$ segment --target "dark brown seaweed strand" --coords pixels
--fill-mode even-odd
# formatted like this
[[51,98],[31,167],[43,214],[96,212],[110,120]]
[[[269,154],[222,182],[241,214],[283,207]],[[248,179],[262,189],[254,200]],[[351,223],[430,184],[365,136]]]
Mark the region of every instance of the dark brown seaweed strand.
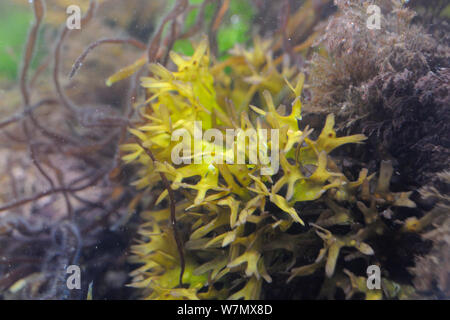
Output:
[[25,257],[12,257],[0,256],[0,264],[12,264],[25,263],[34,264],[39,263],[43,260],[40,258],[32,258],[24,256]]
[[53,81],[58,95],[63,105],[70,111],[75,114],[77,111],[77,107],[67,98],[62,89],[60,84],[59,77],[60,54],[60,50],[64,39],[68,31],[67,27],[65,27],[61,32],[55,48],[54,56],[53,75]]
[[40,164],[37,157],[35,149],[36,144],[30,143],[29,146],[30,157],[32,161],[32,162],[45,179],[49,182],[51,190],[55,188],[54,182],[53,181]]
[[[45,13],[45,8],[42,0],[34,1],[34,8],[35,22],[31,28],[27,41],[25,53],[23,57],[23,64],[20,77],[21,89],[25,112],[26,110],[30,117],[33,118],[33,108],[28,108],[30,101],[30,96],[29,89],[27,85],[27,75],[33,55],[40,25]],[[52,180],[40,164],[36,156],[33,143],[31,142],[32,138],[29,131],[26,117],[21,117],[22,127],[27,141],[29,142],[28,147],[31,160],[33,164],[47,181],[49,182],[51,189],[55,188]]]
[[102,178],[106,173],[107,175],[108,170],[104,170],[99,172],[89,181],[81,186],[68,188],[69,187],[51,189],[46,191],[41,192],[37,194],[19,199],[6,204],[0,207],[0,212],[1,212],[17,207],[21,206],[30,202],[32,202],[51,195],[64,192],[78,192],[88,188],[92,186]]
[[[68,196],[68,192],[66,191],[62,191],[63,196],[65,201],[69,219],[72,220],[75,218],[72,206],[70,200]],[[66,189],[66,187],[64,183],[63,175],[62,171],[58,168],[53,166],[50,167],[52,167],[54,171],[59,184],[61,188],[62,189]]]
[[49,54],[39,66],[34,73],[30,81],[29,87],[31,90],[34,86],[37,80],[44,70],[47,69],[51,62],[52,56],[50,55]]
[[128,198],[130,194],[129,191],[125,191],[121,196],[119,200],[115,201],[109,208],[103,207],[105,211],[104,215],[100,219],[96,220],[90,225],[84,228],[81,232],[82,234],[86,234],[98,227],[99,227],[105,224],[112,215],[118,211],[124,202]]
[[[74,114],[76,114],[78,110],[78,107],[70,101],[63,91],[60,84],[59,77],[60,57],[60,53],[64,40],[66,36],[70,31],[65,24],[57,41],[54,53],[53,78],[54,85],[58,95],[60,99],[63,104],[68,110]],[[91,0],[89,8],[85,16],[82,18],[81,23],[83,26],[93,17],[94,13],[97,3],[95,0]]]
[[92,50],[99,46],[103,44],[129,44],[137,48],[144,50],[146,49],[146,45],[137,39],[131,38],[122,39],[118,38],[103,38],[105,39],[100,39],[90,44],[78,58],[77,58],[69,75],[69,79],[73,78],[73,77],[79,69],[87,56]]
[[24,107],[28,106],[30,101],[30,97],[29,90],[27,83],[27,75],[31,61],[33,57],[34,50],[38,34],[39,28],[45,12],[45,8],[44,4],[42,0],[37,0],[33,2],[34,6],[35,21],[31,28],[30,32],[27,39],[23,60],[23,63],[19,78],[20,80],[20,85]]
[[224,0],[218,11],[212,26],[212,29],[215,33],[218,29],[223,19],[229,8],[230,2],[230,0]]
[[[29,115],[32,122],[43,134],[51,138],[59,141],[63,141],[71,144],[78,145],[77,141],[68,136],[63,136],[46,128],[42,126],[38,123],[36,118],[31,113],[36,109],[44,105],[53,105],[58,103],[58,100],[53,98],[46,98],[28,107],[26,106],[24,111],[16,114],[3,121],[0,122],[0,129],[18,121],[22,120],[25,116]],[[9,137],[8,133],[5,130],[3,133]],[[27,140],[23,140],[25,141],[20,142],[27,142]],[[17,140],[17,138],[14,139]]]
[[215,21],[219,19],[219,15],[222,8],[224,4],[224,0],[221,0],[217,1],[217,6],[214,13],[213,18],[209,26],[208,37],[209,42],[210,44],[210,48],[212,55],[217,56],[218,51],[217,38],[217,30],[214,30],[213,27],[215,23]]
[[[135,112],[134,103],[136,102],[138,95],[139,82],[138,79],[139,79],[141,74],[142,74],[142,70],[140,70],[135,74],[134,74],[130,80],[130,84],[129,91],[128,100],[129,102],[127,106],[127,111],[123,114],[126,114],[128,119],[132,118]],[[125,130],[126,132],[126,128],[124,128]]]
[[11,132],[10,132],[5,129],[0,132],[9,140],[13,142],[15,142],[19,144],[21,143],[25,143],[26,141],[26,139],[22,139],[16,136]]
[[70,196],[80,202],[84,204],[89,208],[86,209],[95,208],[106,210],[107,209],[104,203],[107,199],[107,197],[104,197],[100,198],[100,201],[96,201],[94,202],[84,198],[76,194],[71,194]]
[[[14,199],[18,198],[19,192],[16,179],[14,175],[12,170],[7,169],[4,173],[8,175],[11,182],[11,188],[13,195]],[[7,164],[7,168],[11,168],[12,166],[11,159],[12,158],[8,157]]]
[[291,9],[289,0],[285,0],[282,5],[282,9],[280,13],[280,23],[279,32],[282,38],[283,44],[283,50],[291,56],[292,56],[292,46],[290,41],[289,38],[287,30],[290,16],[291,16]]
[[51,104],[57,104],[58,100],[50,98],[49,99],[45,99],[38,102],[30,106],[25,108],[22,112],[19,112],[2,121],[0,121],[0,129],[7,126],[11,124],[19,121],[24,118],[27,114],[36,109],[44,105]]
[[[28,118],[23,118],[21,122],[22,123],[22,127],[26,137],[26,141],[28,142],[28,149],[32,163],[44,177],[50,184],[52,186],[53,186],[53,182],[51,179],[39,163],[38,158],[35,156],[33,148],[33,139],[31,135],[30,134],[27,123]],[[33,117],[32,112],[31,110],[29,114],[30,118]]]
[[172,10],[165,16],[160,25],[158,29],[148,47],[148,62],[155,62],[160,46],[161,37],[165,26],[169,21],[174,20],[182,13],[185,11],[188,6],[188,0],[177,0]]
[[98,4],[96,0],[90,0],[89,7],[85,15],[82,17],[81,22],[81,26],[83,26],[89,22],[93,17],[96,10],[98,6]]
[[169,35],[167,39],[167,42],[164,57],[162,60],[162,65],[166,65],[168,61],[170,51],[171,51],[174,44],[176,40],[177,36],[177,25],[176,20],[173,20],[171,26],[170,34]]
[[199,31],[201,30],[204,24],[205,18],[204,16],[205,12],[206,5],[212,2],[212,0],[206,0],[204,1],[203,1],[200,7],[197,17],[196,23],[188,30],[184,33],[179,36],[179,39],[184,39],[189,38],[194,35]]
[[[138,82],[139,76],[142,71],[142,69],[135,74],[130,78],[129,84],[128,95],[127,99],[128,103],[126,109],[124,113],[127,117],[127,119],[131,119],[135,111],[135,109],[133,105],[137,98],[138,94],[138,90],[139,84]],[[116,152],[117,156],[115,159],[114,167],[119,167],[120,165],[119,146],[125,141],[127,134],[127,127],[125,126],[120,127],[118,143],[116,147]]]
[[[185,268],[185,259],[183,249],[183,245],[177,229],[176,212],[175,199],[173,190],[170,185],[170,183],[166,176],[163,172],[159,172],[162,181],[164,186],[168,192],[170,211],[170,215],[171,225],[180,258],[180,272],[179,281],[180,287],[183,287],[183,283],[182,280]],[[144,147],[140,141],[136,137],[135,140],[146,153],[150,157],[155,164],[157,161],[150,149]]]
[[31,116],[30,119],[36,128],[38,128],[41,133],[49,138],[58,142],[62,142],[73,145],[78,146],[80,143],[76,140],[69,136],[63,135],[40,124],[34,116]]

